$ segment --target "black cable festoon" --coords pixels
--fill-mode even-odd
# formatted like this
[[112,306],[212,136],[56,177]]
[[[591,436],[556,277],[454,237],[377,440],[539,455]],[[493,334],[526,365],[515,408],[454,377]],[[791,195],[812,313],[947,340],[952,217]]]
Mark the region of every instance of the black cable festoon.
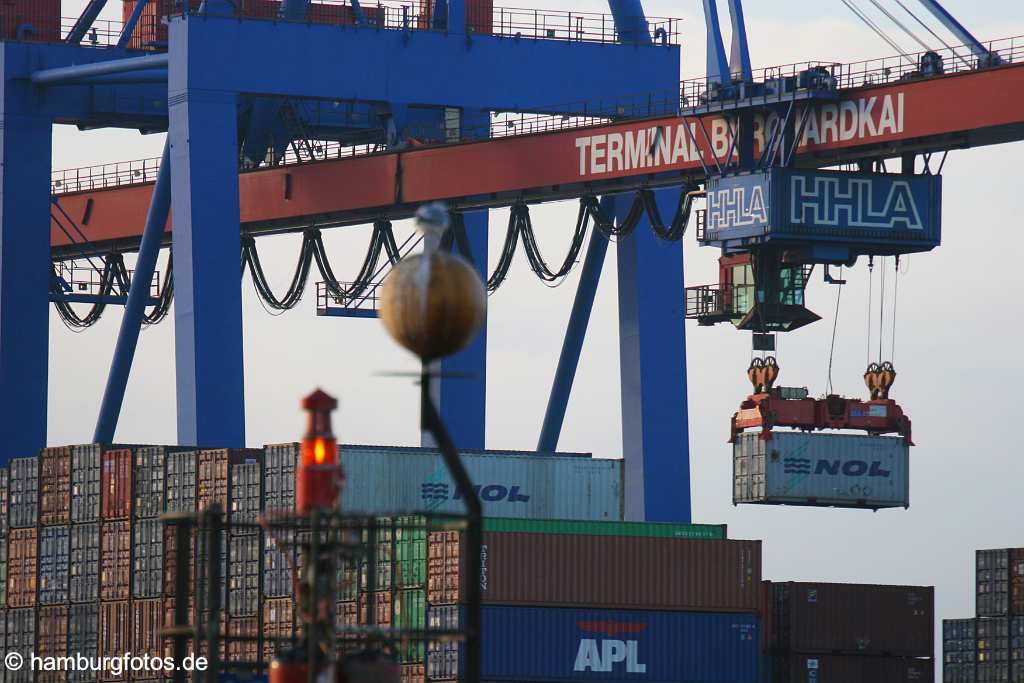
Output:
[[[59,315],[65,325],[72,329],[82,329],[93,326],[101,317],[108,304],[104,300],[92,305],[84,316],[79,316],[70,303],[56,300],[55,305]],[[111,253],[104,258],[104,267],[100,277],[100,288],[99,295],[104,297],[113,295],[115,285],[120,285],[126,289],[128,278],[121,255],[117,253]],[[62,294],[63,290],[58,283],[58,276],[54,269],[51,287],[51,293]]]

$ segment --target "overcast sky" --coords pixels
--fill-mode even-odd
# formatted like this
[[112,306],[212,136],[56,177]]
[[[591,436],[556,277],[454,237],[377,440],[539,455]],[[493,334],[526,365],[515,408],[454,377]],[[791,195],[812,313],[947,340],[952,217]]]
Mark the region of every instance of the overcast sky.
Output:
[[[731,505],[729,418],[750,388],[745,375],[750,338],[730,327],[687,328],[690,437],[694,521],[729,523],[732,537],[765,539],[765,578],[936,585],[938,618],[973,616],[973,550],[979,547],[1024,546],[1020,417],[1022,287],[1021,282],[1024,145],[1016,144],[951,153],[944,169],[943,247],[905,260],[899,286],[895,363],[899,375],[892,394],[913,419],[911,509],[878,512]],[[408,380],[377,376],[379,372],[416,369],[414,361],[387,339],[377,321],[317,318],[312,288],[297,309],[274,318],[262,309],[247,275],[244,284],[247,441],[252,446],[298,438],[303,427],[297,400],[317,384],[342,399],[338,429],[344,442],[418,444],[417,392]],[[578,274],[552,290],[533,277],[521,252],[505,285],[490,299],[487,446],[530,450],[535,444]],[[853,17],[840,1],[750,1],[746,9],[753,63],[760,66],[810,60],[854,60],[889,55],[893,51]],[[564,450],[593,452],[596,457],[621,457],[614,246],[609,254],[559,447]],[[114,311],[81,335],[67,331],[54,312],[51,319],[49,443],[56,445],[90,440],[120,318]],[[123,442],[174,443],[173,318],[143,333],[116,438]],[[818,271],[808,291],[808,305],[826,320],[779,339],[780,384],[824,392],[837,289],[822,283]],[[865,392],[861,378],[867,357],[867,269],[862,261],[849,275],[839,314],[833,380],[838,391],[861,397]],[[160,155],[163,135],[55,129],[54,169]],[[1024,8],[1018,0],[947,0],[946,7],[983,40],[1024,34]],[[647,0],[648,15],[683,17],[683,75],[703,73],[704,31],[699,1]],[[561,202],[532,210],[540,244],[548,262],[560,262],[570,236],[577,204]],[[356,272],[371,231],[355,228],[332,231],[324,237],[340,279]],[[299,240],[282,236],[259,240],[260,254],[275,285],[284,287],[294,266]],[[684,244],[687,286],[716,280],[717,251],[697,248],[691,232]],[[500,249],[507,211],[492,211],[491,263]],[[602,11],[602,3],[550,1],[517,5]],[[84,1],[64,0],[65,16],[78,12]],[[111,0],[107,13],[117,19],[121,3]],[[887,314],[884,347],[889,349],[891,320]]]

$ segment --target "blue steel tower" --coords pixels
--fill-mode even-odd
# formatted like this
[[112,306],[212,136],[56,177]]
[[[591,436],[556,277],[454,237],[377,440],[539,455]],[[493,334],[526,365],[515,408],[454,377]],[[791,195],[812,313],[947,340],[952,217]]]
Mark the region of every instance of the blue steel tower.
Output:
[[[169,212],[174,213],[175,353],[178,442],[183,445],[244,446],[245,433],[242,299],[238,268],[241,240],[239,173],[276,160],[297,139],[378,144],[384,149],[487,138],[493,112],[521,112],[568,116],[587,115],[587,102],[625,94],[678,91],[680,54],[662,28],[655,32],[638,0],[610,0],[611,19],[597,30],[583,15],[568,15],[556,31],[537,23],[538,13],[501,25],[461,0],[438,0],[425,7],[350,4],[351,22],[328,24],[316,20],[327,4],[285,0],[269,15],[247,11],[248,3],[212,0],[187,6],[166,0],[138,0],[118,35],[96,42],[93,25],[106,0],[93,0],[66,38],[34,41],[32,26],[0,43],[0,397],[0,439],[7,458],[31,453],[46,444],[48,307],[53,296],[49,229],[51,218],[51,129],[54,123],[167,132],[167,142],[146,224],[95,434],[96,441],[112,441]],[[660,242],[644,224],[617,244],[624,455],[626,459],[627,515],[631,519],[689,520],[689,487],[682,261],[680,242]],[[487,333],[443,365],[439,389],[441,411],[459,448],[484,447]],[[590,245],[538,450],[554,450],[608,239],[595,232]],[[464,212],[465,232],[474,266],[487,278],[488,216],[484,209]],[[167,37],[140,47],[131,37],[147,16],[166,15]],[[607,195],[602,201],[607,213],[624,217],[630,206],[625,196]],[[654,191],[663,215],[679,202],[679,188]]]

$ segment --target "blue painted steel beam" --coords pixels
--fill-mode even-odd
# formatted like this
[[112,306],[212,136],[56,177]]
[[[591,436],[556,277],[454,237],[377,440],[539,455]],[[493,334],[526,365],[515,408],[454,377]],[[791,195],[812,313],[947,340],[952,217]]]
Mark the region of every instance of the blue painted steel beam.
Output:
[[175,266],[175,342],[178,444],[218,447],[245,446],[243,347],[241,281],[239,276],[240,230],[237,131],[237,96],[232,93],[191,89],[190,79],[198,72],[218,71],[219,64],[190,51],[190,43],[172,38],[170,72],[170,126],[172,202],[174,221],[173,257]]
[[729,83],[731,79],[730,70],[724,47],[718,13],[716,0],[703,0],[707,37],[706,77],[708,82],[715,84]]
[[[682,242],[664,242],[654,235],[645,216],[633,233],[617,242],[621,404],[625,489],[625,517],[630,520],[690,522],[690,489]],[[655,190],[656,201],[662,216],[672,216],[678,203],[680,189]],[[630,201],[619,201],[616,212],[619,221],[623,220],[630,207]]]
[[[606,97],[611,93],[660,91],[679,80],[679,46],[640,46],[544,40],[517,40],[488,35],[458,36],[432,31],[370,31],[363,28],[190,16],[171,19],[171,42],[191,43],[200,54],[198,63],[218,65],[214,68],[194,69],[195,88],[241,92],[257,92],[270,96],[302,97],[380,102],[403,102],[484,110],[528,110],[573,113],[583,112],[582,101]],[[294,69],[298,60],[313,64],[360,64],[364,69]],[[580,102],[574,105],[554,105],[566,102]]]
[[732,27],[732,45],[730,59],[731,73],[746,83],[752,82],[753,78],[745,22],[742,5],[742,0],[729,0],[729,5]]
[[148,0],[137,0],[137,1],[129,18],[122,28],[117,45],[118,48],[127,48],[132,36],[145,8],[148,4]]
[[65,83],[72,83],[78,80],[93,77],[155,69],[166,69],[168,65],[168,54],[157,54],[138,57],[134,57],[87,64],[46,69],[33,72],[31,76],[32,82],[36,85],[55,85]]
[[76,22],[69,33],[66,42],[73,44],[78,44],[87,33],[96,19],[102,11],[105,5],[107,0],[89,0],[89,2]]
[[[608,239],[595,228],[591,233],[565,335],[536,450],[542,452],[556,452],[558,442],[589,322],[608,246]],[[615,202],[613,197],[602,197],[600,207],[605,216],[615,216]]]
[[170,148],[168,139],[165,144],[132,279],[93,438],[94,443],[113,443],[115,432],[127,385],[150,292],[154,272],[169,214],[171,198],[171,178]]
[[990,57],[990,51],[979,41],[951,14],[946,10],[938,0],[920,0],[923,6],[964,44],[968,46],[976,57],[983,59]]
[[648,45],[652,42],[641,0],[608,0],[610,10],[613,16],[620,43]]
[[49,293],[51,276],[49,227],[51,220],[50,180],[52,143],[52,121],[38,113],[36,95],[28,81],[18,77],[31,65],[29,52],[12,43],[0,43],[0,166],[0,444],[0,466],[12,457],[35,455],[46,443],[47,416]]

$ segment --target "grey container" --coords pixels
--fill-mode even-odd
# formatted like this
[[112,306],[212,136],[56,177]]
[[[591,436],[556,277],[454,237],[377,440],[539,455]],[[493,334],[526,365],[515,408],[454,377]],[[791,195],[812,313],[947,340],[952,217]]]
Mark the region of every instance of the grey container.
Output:
[[230,539],[228,570],[228,613],[230,617],[253,617],[259,615],[261,598],[260,586],[262,538],[259,533],[251,535],[233,535]]
[[1010,549],[986,549],[976,551],[976,615],[980,617],[989,617],[1008,616],[1010,609],[1011,578],[1010,573]]
[[73,603],[83,603],[94,602],[99,598],[100,526],[98,522],[71,525],[70,535],[69,599]]
[[[7,605],[7,572],[8,560],[7,537],[0,538],[0,608]],[[2,670],[0,670],[0,678],[2,678]]]
[[259,530],[256,526],[262,507],[262,481],[263,477],[262,464],[256,460],[249,462],[229,464],[229,503],[230,521],[232,525],[242,524],[253,525],[249,527],[232,527],[232,533],[241,533],[256,534]]
[[170,452],[166,456],[166,508],[168,512],[191,512],[196,510],[197,500],[197,451]]
[[133,523],[132,580],[132,597],[138,599],[162,597],[163,593],[164,549],[164,526],[160,519],[138,519]]
[[295,506],[295,483],[296,467],[299,445],[295,443],[265,445],[263,491],[264,509],[268,511],[281,510],[293,511]]
[[874,509],[909,506],[909,446],[902,438],[853,434],[811,433],[775,430],[769,439],[762,439],[760,433],[748,432],[739,435],[733,449],[734,486],[733,503],[782,504],[840,507],[858,507]]
[[37,522],[38,494],[38,457],[16,458],[10,461],[9,496],[9,516],[8,520],[10,528],[30,528],[36,526]]
[[38,603],[42,605],[60,605],[68,602],[69,598],[70,534],[70,527],[66,525],[56,526],[40,527],[38,531],[39,536],[38,565]]
[[296,554],[295,547],[291,544],[281,549],[274,540],[268,536],[264,538],[263,583],[263,595],[268,598],[275,597],[285,597],[294,595],[295,589],[293,580],[296,567]]
[[9,489],[9,470],[6,468],[0,468],[0,538],[6,538],[8,531],[8,511]]
[[[473,482],[478,485],[484,516],[578,520],[622,520],[622,460],[594,459],[584,455],[541,455],[502,451],[462,451],[462,460]],[[341,460],[348,482],[342,496],[342,511],[386,514],[409,511],[462,512],[466,509],[437,449],[346,445],[341,447]]]
[[[96,604],[77,604],[69,606],[68,638],[68,654],[80,654],[84,657],[93,658],[98,657],[98,608]],[[69,681],[87,681],[96,679],[96,672],[88,670],[68,672]]]
[[[24,662],[28,662],[35,648],[36,612],[35,608],[7,609],[6,622],[6,640],[5,649],[6,653],[17,652],[22,656]],[[33,672],[29,666],[22,666],[19,671],[6,670],[6,683],[28,683],[33,680]]]
[[165,510],[165,485],[166,475],[165,466],[166,448],[162,446],[148,446],[137,448],[134,453],[133,480],[134,513],[137,518],[158,517]]
[[101,487],[101,448],[99,444],[78,445],[73,448],[71,475],[72,482],[71,493],[71,523],[84,523],[98,520],[100,513]]

